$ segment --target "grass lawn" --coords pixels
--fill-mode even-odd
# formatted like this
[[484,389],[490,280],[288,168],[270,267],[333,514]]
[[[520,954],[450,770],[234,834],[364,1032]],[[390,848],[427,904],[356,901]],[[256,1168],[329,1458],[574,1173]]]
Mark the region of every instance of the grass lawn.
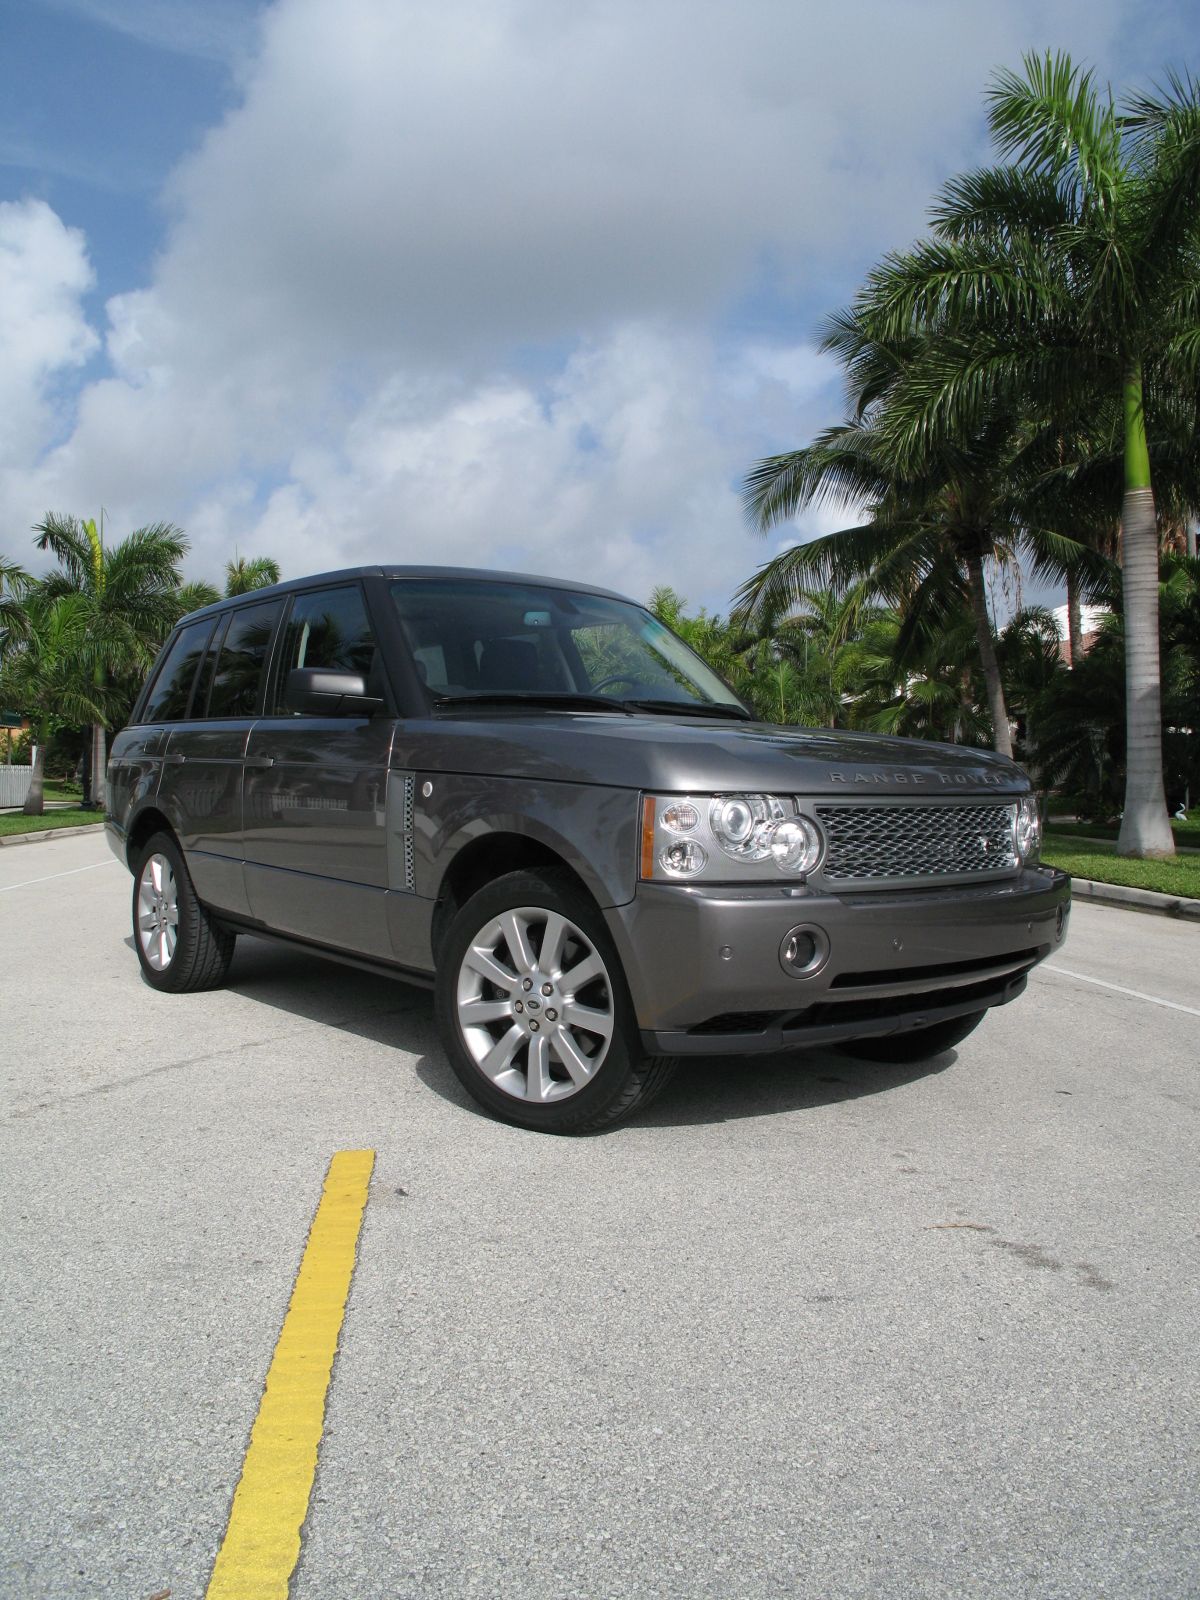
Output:
[[1200,899],[1200,856],[1183,856],[1163,861],[1136,860],[1117,856],[1113,845],[1081,839],[1052,828],[1047,831],[1041,852],[1041,860],[1078,877],[1155,891],[1185,898]]
[[39,817],[25,816],[18,812],[0,813],[0,837],[84,825],[93,825],[103,821],[103,813],[71,807],[47,812]]
[[[1068,821],[1051,816],[1047,821],[1047,826],[1057,834],[1067,836],[1116,839],[1119,831],[1116,827],[1108,827],[1100,823]],[[1172,821],[1172,830],[1176,845],[1200,849],[1200,818],[1193,815],[1186,821]]]

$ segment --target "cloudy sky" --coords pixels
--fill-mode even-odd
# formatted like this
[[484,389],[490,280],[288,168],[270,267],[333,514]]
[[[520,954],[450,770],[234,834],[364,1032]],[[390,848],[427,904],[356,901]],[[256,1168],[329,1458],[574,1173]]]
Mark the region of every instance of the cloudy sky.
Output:
[[991,72],[1032,48],[1068,48],[1123,88],[1183,64],[1197,18],[1192,0],[854,0],[287,0],[0,0],[0,553],[37,565],[28,530],[49,509],[104,517],[113,537],[149,520],[175,521],[191,537],[190,575],[216,577],[232,552],[275,555],[288,576],[375,559],[496,565],[602,582],[642,598],[661,581],[718,610],[757,563],[786,542],[838,522],[826,511],[764,542],[747,533],[738,483],[757,457],[801,443],[842,413],[838,374],[815,347],[822,315],[846,302],[873,258],[918,234],[931,193],[947,175],[986,156],[982,91]]

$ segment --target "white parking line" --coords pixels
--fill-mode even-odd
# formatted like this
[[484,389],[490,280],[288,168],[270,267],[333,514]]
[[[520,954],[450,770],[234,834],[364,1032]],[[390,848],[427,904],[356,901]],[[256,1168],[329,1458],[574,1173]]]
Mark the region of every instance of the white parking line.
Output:
[[97,869],[101,867],[120,865],[115,858],[110,860],[75,869],[69,869],[65,871],[9,885],[0,885],[0,892],[6,892],[70,875]]
[[1191,1015],[1200,1016],[1200,1009],[1175,1002],[1057,966],[1046,964],[1042,969],[1099,986],[1167,1008],[1184,1012]]

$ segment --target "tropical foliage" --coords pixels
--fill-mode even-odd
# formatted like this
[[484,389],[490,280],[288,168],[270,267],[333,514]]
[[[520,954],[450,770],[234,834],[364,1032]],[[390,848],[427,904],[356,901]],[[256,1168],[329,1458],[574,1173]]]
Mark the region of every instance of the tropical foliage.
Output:
[[1007,748],[1007,714],[983,591],[981,562],[1022,553],[1037,571],[1097,577],[1089,550],[1120,517],[1128,738],[1121,850],[1131,853],[1171,853],[1163,790],[1157,610],[1159,566],[1157,507],[1177,523],[1200,504],[1196,381],[1200,366],[1200,88],[1175,76],[1162,91],[1118,104],[1066,56],[1026,57],[1023,74],[1000,72],[988,93],[990,127],[1000,155],[1011,162],[954,178],[936,201],[932,236],[874,268],[850,311],[833,319],[825,342],[847,366],[854,419],[802,450],[761,463],[746,482],[750,515],[763,528],[823,495],[866,506],[859,527],[776,559],[741,594],[744,610],[800,572],[850,576],[905,602],[905,628],[912,636],[964,591],[971,603],[996,747]]
[[[54,556],[55,566],[37,579],[0,556],[0,708],[20,713],[29,724],[39,759],[27,810],[39,815],[42,808],[42,772],[47,747],[83,724],[90,724],[88,768],[93,775],[91,804],[103,807],[106,728],[123,723],[157,651],[180,616],[219,599],[219,590],[204,581],[183,582],[180,569],[189,544],[179,529],[163,522],[138,529],[114,546],[106,542],[96,521],[49,513],[34,529],[36,547]],[[280,568],[274,560],[234,558],[226,567],[226,593],[241,594],[279,580]]]

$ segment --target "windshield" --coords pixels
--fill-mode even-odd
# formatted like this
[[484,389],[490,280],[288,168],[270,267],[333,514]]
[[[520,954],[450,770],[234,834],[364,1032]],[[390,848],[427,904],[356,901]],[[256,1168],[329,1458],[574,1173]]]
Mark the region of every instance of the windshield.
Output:
[[703,661],[647,611],[632,602],[527,583],[465,579],[397,580],[390,588],[417,668],[432,696],[441,704],[490,698],[527,699],[543,705],[560,697],[567,702],[587,699],[597,710],[609,702],[618,710],[627,702],[693,709],[706,706],[746,714],[734,693]]

